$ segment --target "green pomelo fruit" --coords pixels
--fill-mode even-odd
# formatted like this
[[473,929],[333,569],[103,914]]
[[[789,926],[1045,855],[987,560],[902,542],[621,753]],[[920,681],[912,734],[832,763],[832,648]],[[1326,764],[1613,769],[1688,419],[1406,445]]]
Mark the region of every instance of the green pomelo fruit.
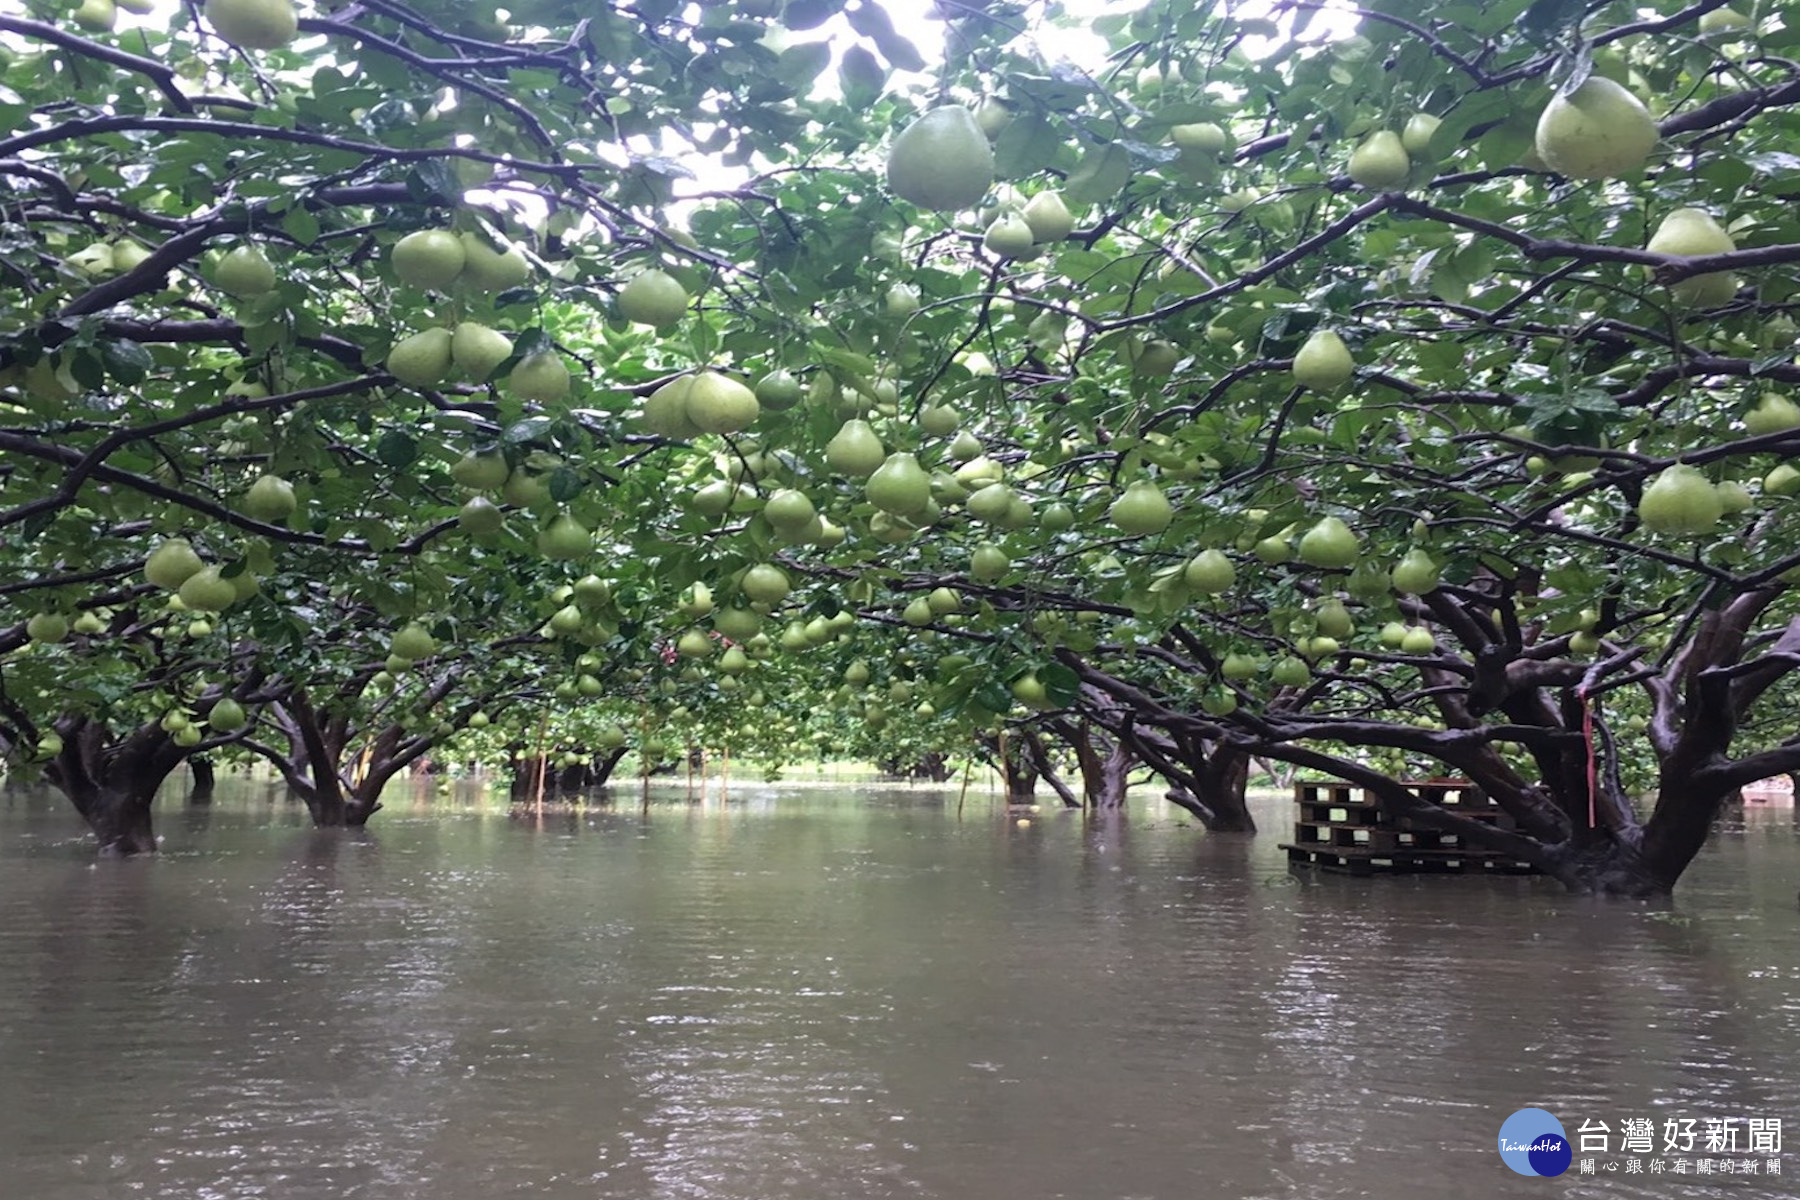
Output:
[[994,160],[990,144],[969,109],[951,104],[926,113],[897,136],[889,152],[886,171],[890,188],[904,200],[937,212],[954,212],[975,205],[986,193],[993,182]]
[[1297,551],[1300,561],[1314,567],[1324,569],[1348,569],[1356,564],[1359,551],[1358,538],[1340,518],[1326,516],[1302,536]]
[[1569,95],[1556,94],[1539,117],[1534,143],[1539,157],[1552,170],[1575,180],[1590,180],[1619,177],[1640,170],[1658,141],[1657,123],[1642,102],[1625,87],[1599,74],[1591,75]]
[[451,368],[453,335],[449,329],[433,328],[414,333],[403,339],[390,350],[386,364],[388,371],[400,382],[412,387],[425,388],[435,386],[446,378]]
[[772,411],[784,411],[795,406],[804,398],[805,390],[796,376],[785,368],[779,368],[763,376],[754,386],[754,393],[760,405]]
[[1645,527],[1655,532],[1675,536],[1698,536],[1711,532],[1723,515],[1724,507],[1716,489],[1699,469],[1678,463],[1662,471],[1643,492],[1637,507],[1638,517]]
[[818,517],[815,507],[808,496],[797,489],[783,488],[773,492],[764,506],[763,515],[778,532],[786,536],[793,536],[808,532]]
[[[1735,242],[1710,214],[1699,208],[1674,209],[1661,223],[1645,247],[1651,252],[1678,256],[1693,257],[1736,251]],[[1728,302],[1735,296],[1738,286],[1737,277],[1730,272],[1710,272],[1681,280],[1671,285],[1671,293],[1680,304],[1692,308],[1715,308]]]
[[1161,533],[1173,520],[1173,508],[1161,490],[1150,480],[1138,480],[1130,484],[1123,495],[1113,502],[1108,511],[1108,516],[1114,525],[1127,534],[1139,536]]
[[70,633],[70,625],[66,617],[58,613],[39,612],[33,615],[26,621],[26,634],[32,641],[47,644],[61,643]]
[[213,704],[207,715],[207,724],[216,732],[223,734],[233,733],[245,727],[248,722],[248,716],[242,705],[232,697],[222,697]]
[[1004,576],[1011,566],[1011,560],[1007,554],[997,546],[991,543],[980,543],[972,553],[970,574],[976,579],[987,582],[996,580]]
[[1401,640],[1399,648],[1405,653],[1415,655],[1430,654],[1435,648],[1435,639],[1428,629],[1416,626],[1406,630]]
[[511,244],[497,250],[480,233],[464,232],[459,237],[464,253],[464,264],[460,277],[462,283],[481,292],[497,293],[522,286],[530,281],[532,272],[530,264],[519,247]]
[[558,512],[537,536],[537,548],[544,557],[557,560],[570,560],[582,558],[593,552],[593,537],[589,530],[567,512]]
[[458,511],[458,524],[461,529],[473,536],[480,537],[490,536],[499,532],[504,525],[505,513],[489,499],[481,495],[467,500]]
[[844,423],[824,448],[827,464],[836,472],[852,478],[867,478],[875,472],[886,459],[887,451],[868,422],[860,418],[852,418]]
[[1296,382],[1317,391],[1329,393],[1342,388],[1353,376],[1355,363],[1347,347],[1336,332],[1328,329],[1320,329],[1313,332],[1295,355],[1291,371]]
[[686,398],[694,376],[683,375],[659,387],[644,399],[641,422],[646,429],[657,436],[673,440],[689,440],[699,435],[701,431],[688,417]]
[[1394,589],[1406,594],[1422,595],[1433,590],[1439,585],[1440,567],[1423,548],[1416,547],[1409,550],[1390,572]]
[[1351,615],[1341,601],[1332,598],[1320,603],[1315,612],[1315,623],[1320,634],[1333,639],[1348,639],[1354,631],[1354,624]]
[[738,432],[752,424],[761,412],[753,390],[736,380],[714,371],[702,371],[692,378],[684,396],[684,405],[688,421],[701,431],[722,435]]
[[965,503],[966,510],[971,518],[989,524],[1003,524],[1007,519],[1017,495],[1005,483],[993,483],[979,488],[970,495]]
[[779,604],[791,592],[791,586],[785,573],[778,567],[768,564],[755,564],[746,571],[740,582],[741,591],[751,602],[769,605]]
[[440,229],[415,231],[400,239],[391,250],[390,262],[396,277],[404,284],[426,290],[445,291],[461,274],[466,264],[466,251],[462,240],[453,232]]
[[627,320],[659,329],[665,329],[678,323],[687,312],[690,299],[682,284],[662,270],[653,268],[642,271],[627,282],[618,294],[617,301],[620,312]]
[[1428,156],[1432,139],[1441,123],[1441,119],[1428,113],[1415,113],[1409,118],[1400,135],[1403,149],[1411,158],[1424,158]]
[[205,565],[188,541],[178,538],[171,538],[160,543],[147,558],[144,569],[145,578],[153,585],[174,592],[190,578],[202,570]]
[[896,452],[888,457],[869,477],[865,489],[868,498],[878,509],[895,516],[910,518],[923,515],[931,504],[929,477],[912,453]]
[[450,469],[451,478],[460,486],[474,491],[490,491],[503,487],[512,473],[504,454],[496,448],[466,453]]
[[504,334],[476,322],[465,321],[458,324],[453,332],[451,345],[452,359],[457,368],[477,382],[486,382],[498,366],[512,355],[514,348],[513,341]]
[[238,245],[226,253],[220,260],[215,273],[215,280],[220,288],[236,298],[245,299],[266,294],[275,287],[277,279],[275,269],[260,247],[252,245]]
[[197,612],[222,612],[238,600],[237,590],[231,581],[223,578],[219,566],[206,566],[181,584],[177,593],[182,602],[189,610]]
[[1214,548],[1203,551],[1187,564],[1182,575],[1188,586],[1196,592],[1209,595],[1223,593],[1234,585],[1236,578],[1235,565],[1221,550]]
[[404,627],[394,635],[390,645],[390,654],[411,661],[417,661],[429,658],[437,652],[436,641],[421,623],[413,622]]
[[1800,405],[1777,392],[1765,392],[1760,396],[1756,407],[1743,417],[1746,430],[1753,436],[1763,436],[1800,427]]
[[1009,212],[997,217],[986,229],[983,239],[983,248],[1002,260],[1020,257],[1030,252],[1035,243],[1031,228],[1019,214]]
[[571,389],[571,376],[567,366],[554,351],[545,350],[529,354],[520,359],[508,377],[508,387],[512,394],[523,400],[539,403],[551,403],[567,398]]
[[228,42],[245,49],[270,50],[285,46],[294,39],[298,30],[298,14],[291,0],[207,0],[204,10],[207,19],[217,33]]
[[717,611],[713,618],[713,628],[722,635],[736,642],[746,642],[758,634],[762,628],[763,618],[751,609],[740,607],[729,607]]
[[1397,188],[1405,183],[1411,172],[1411,163],[1400,134],[1389,130],[1382,130],[1372,134],[1357,146],[1350,156],[1347,166],[1347,173],[1353,182],[1366,189],[1379,191]]
[[293,486],[277,474],[265,474],[257,479],[246,492],[242,506],[245,514],[257,520],[269,523],[283,522],[295,511],[297,504]]

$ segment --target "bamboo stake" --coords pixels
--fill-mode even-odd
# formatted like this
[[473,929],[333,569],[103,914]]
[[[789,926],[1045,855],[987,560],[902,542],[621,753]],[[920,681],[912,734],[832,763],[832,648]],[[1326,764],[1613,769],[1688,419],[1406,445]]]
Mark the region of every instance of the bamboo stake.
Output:
[[972,755],[966,762],[964,777],[959,796],[957,807],[957,815],[959,819],[962,817],[966,796],[970,783],[975,759]]
[[644,749],[648,738],[649,726],[649,714],[646,708],[640,719],[640,739],[638,749],[640,764],[640,774],[642,794],[642,807],[646,813],[649,808],[649,783],[652,766]]
[[721,779],[721,801],[728,800],[729,788],[730,756],[729,744],[723,747]]
[[541,817],[547,770],[547,757],[545,753],[545,741],[547,737],[547,728],[549,721],[549,714],[547,708],[540,723],[536,747],[537,763],[537,777],[534,802],[537,812]]

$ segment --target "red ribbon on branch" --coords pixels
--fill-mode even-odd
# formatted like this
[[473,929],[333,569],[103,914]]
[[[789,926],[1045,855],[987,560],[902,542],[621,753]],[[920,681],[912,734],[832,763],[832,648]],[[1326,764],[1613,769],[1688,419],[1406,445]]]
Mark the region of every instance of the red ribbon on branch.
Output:
[[1577,690],[1577,696],[1582,706],[1582,728],[1586,757],[1586,774],[1589,804],[1589,829],[1597,827],[1598,768],[1594,739],[1594,724],[1593,707],[1585,687]]

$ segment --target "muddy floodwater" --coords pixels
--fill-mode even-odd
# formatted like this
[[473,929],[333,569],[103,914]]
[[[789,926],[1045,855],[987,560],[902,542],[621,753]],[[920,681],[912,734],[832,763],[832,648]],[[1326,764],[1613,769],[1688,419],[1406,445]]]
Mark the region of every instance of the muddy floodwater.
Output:
[[[1263,803],[1261,838],[1208,837],[1147,798],[1120,819],[1093,821],[1047,809],[1023,826],[989,798],[902,789],[826,790],[734,785],[728,805],[665,790],[609,808],[517,818],[466,792],[396,796],[366,836],[314,833],[270,786],[225,780],[210,808],[168,797],[158,815],[165,853],[151,861],[97,862],[69,809],[41,793],[0,792],[0,1192],[24,1200],[498,1200],[504,1198],[1207,1200],[1215,1198],[1791,1197],[1800,1193],[1800,844],[1791,810],[1756,811],[1707,847],[1672,906],[1584,900],[1534,878],[1294,876],[1277,847],[1291,814],[1276,797]],[[1501,1121],[1530,1105],[1610,1143],[1558,1180],[1514,1175],[1496,1152]],[[1622,1132],[1653,1124],[1654,1152],[1619,1154]],[[1781,1121],[1793,1149],[1768,1152],[1769,1120]],[[1685,1154],[1664,1145],[1684,1120],[1696,1136]],[[1708,1120],[1736,1141],[1708,1153]]]

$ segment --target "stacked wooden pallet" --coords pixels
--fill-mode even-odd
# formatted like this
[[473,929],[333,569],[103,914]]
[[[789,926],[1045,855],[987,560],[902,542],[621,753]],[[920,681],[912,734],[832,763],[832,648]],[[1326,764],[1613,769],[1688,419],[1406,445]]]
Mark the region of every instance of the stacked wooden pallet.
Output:
[[[1504,854],[1470,847],[1457,834],[1415,827],[1409,819],[1392,820],[1384,816],[1374,796],[1359,786],[1337,782],[1305,781],[1294,784],[1297,817],[1293,842],[1281,844],[1291,862],[1361,875],[1409,872],[1474,872],[1533,873],[1534,867]],[[1509,828],[1511,819],[1478,788],[1466,780],[1405,781],[1404,786],[1426,800],[1459,815]]]

